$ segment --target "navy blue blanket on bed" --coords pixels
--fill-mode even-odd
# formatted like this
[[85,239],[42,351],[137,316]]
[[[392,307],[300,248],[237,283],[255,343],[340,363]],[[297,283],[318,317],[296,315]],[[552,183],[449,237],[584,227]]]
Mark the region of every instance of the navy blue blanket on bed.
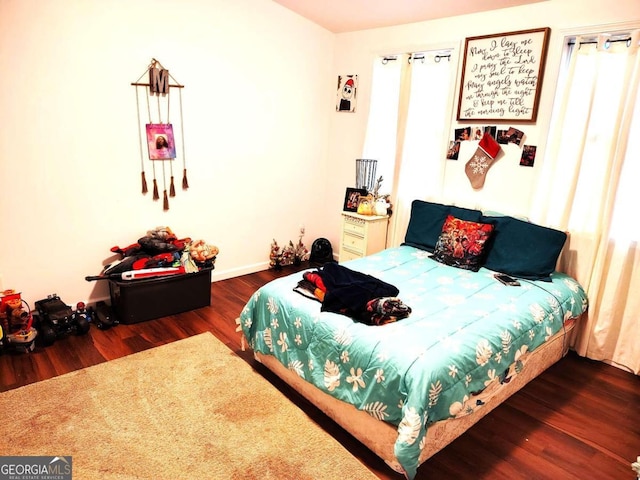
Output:
[[325,297],[320,311],[325,311],[343,314],[356,318],[360,318],[366,314],[367,303],[372,300],[383,297],[396,297],[399,292],[398,288],[370,275],[355,271],[336,263],[329,263],[317,272],[322,279],[326,288]]

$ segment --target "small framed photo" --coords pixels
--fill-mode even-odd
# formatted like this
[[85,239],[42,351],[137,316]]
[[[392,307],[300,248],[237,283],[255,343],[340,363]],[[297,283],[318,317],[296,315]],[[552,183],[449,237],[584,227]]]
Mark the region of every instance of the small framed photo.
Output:
[[348,187],[346,190],[344,203],[343,210],[349,212],[357,212],[359,201],[361,196],[366,196],[367,194],[366,189],[356,188],[352,188]]
[[146,133],[150,160],[163,160],[174,159],[176,156],[176,148],[175,144],[172,124],[146,124]]

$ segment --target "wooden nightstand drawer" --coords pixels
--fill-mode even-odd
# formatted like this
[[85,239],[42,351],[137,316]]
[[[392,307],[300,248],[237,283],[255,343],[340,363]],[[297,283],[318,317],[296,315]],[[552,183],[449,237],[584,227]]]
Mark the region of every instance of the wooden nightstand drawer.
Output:
[[340,262],[364,257],[380,251],[386,248],[386,240],[388,220],[388,216],[367,216],[349,212],[342,212],[342,227],[340,249]]
[[344,222],[344,233],[350,232],[361,236],[365,236],[365,225],[364,221],[347,217]]
[[341,249],[340,260],[342,262],[355,259],[362,258],[363,255],[361,254],[356,253],[352,252],[345,248]]
[[363,236],[354,235],[349,233],[346,230],[343,234],[342,245],[346,248],[352,251],[358,252],[364,254],[366,247],[365,242]]

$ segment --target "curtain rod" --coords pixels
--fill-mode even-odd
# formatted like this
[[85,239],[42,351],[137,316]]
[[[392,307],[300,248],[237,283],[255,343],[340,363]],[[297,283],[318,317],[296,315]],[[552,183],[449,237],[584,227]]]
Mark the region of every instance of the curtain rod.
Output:
[[[425,57],[424,53],[418,54],[413,53],[409,55],[408,62],[410,63],[412,59],[416,60],[420,60],[424,61]],[[387,64],[390,61],[394,61],[398,59],[398,55],[393,55],[391,56],[384,56],[381,60],[383,64]],[[444,55],[438,54],[434,56],[434,61],[437,63],[443,58],[451,59],[451,54]]]
[[[605,42],[605,48],[607,48],[607,45],[611,43],[622,42],[626,42],[628,48],[631,44],[632,39],[633,38],[629,37],[627,38],[611,39],[607,39]],[[574,41],[576,40],[571,40],[566,44],[570,45],[574,45],[577,43],[579,44],[577,45],[596,44],[599,42],[596,40],[590,40],[579,42]]]
[[[413,60],[422,60],[424,63],[425,55],[423,54],[419,54],[417,55],[413,55],[408,58],[409,64]],[[439,63],[441,58],[447,58],[449,61],[451,56],[450,54],[444,55],[442,55],[438,54],[434,56],[434,62]]]

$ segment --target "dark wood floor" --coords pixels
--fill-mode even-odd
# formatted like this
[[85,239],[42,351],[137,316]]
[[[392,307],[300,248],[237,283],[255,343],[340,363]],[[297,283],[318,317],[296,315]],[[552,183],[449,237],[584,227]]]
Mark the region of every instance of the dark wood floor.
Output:
[[[638,377],[602,363],[589,360],[570,354],[528,385],[449,446],[422,465],[418,472],[418,479],[577,479],[635,479],[630,465],[640,453],[640,381]],[[294,272],[285,268],[282,272],[266,271],[213,283],[211,306],[171,317],[130,325],[119,325],[109,330],[99,330],[93,326],[88,335],[67,337],[46,348],[38,348],[30,354],[6,352],[0,355],[0,391],[5,391],[204,332],[209,331],[235,351],[294,401],[382,479],[403,479],[356,440],[254,361],[251,352],[241,352],[235,321],[248,298],[256,289],[276,276]]]

